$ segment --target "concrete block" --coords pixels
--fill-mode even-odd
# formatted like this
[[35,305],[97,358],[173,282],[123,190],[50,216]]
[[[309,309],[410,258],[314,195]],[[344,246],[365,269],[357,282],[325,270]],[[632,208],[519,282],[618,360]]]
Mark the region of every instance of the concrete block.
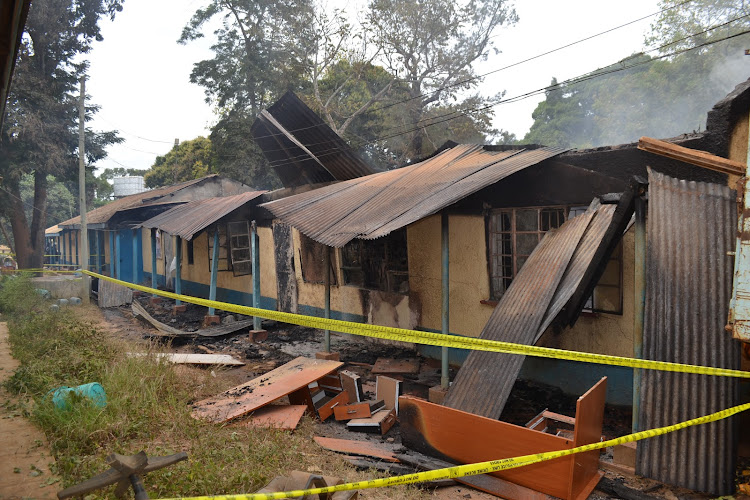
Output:
[[217,325],[221,323],[220,317],[217,315],[206,315],[204,318],[203,325],[206,326]]
[[236,322],[236,318],[231,314],[227,314],[222,320],[222,324],[229,324],[234,323]]
[[78,297],[70,297],[69,300],[70,305],[81,305],[82,301],[82,299]]
[[50,305],[50,311],[57,312],[55,311],[59,311],[59,306],[57,304],[54,304]]
[[428,391],[428,400],[432,403],[438,404],[442,405],[446,396],[448,389],[443,387],[439,385],[439,386],[430,387]]
[[177,305],[173,306],[172,311],[172,315],[175,316],[186,311],[186,306],[187,305],[183,304],[181,305]]
[[68,299],[64,299],[60,298],[62,299],[58,299],[58,305],[61,307],[68,306],[69,304],[69,303]]
[[340,353],[336,352],[317,352],[315,355],[316,359],[329,360],[336,361],[340,361]]
[[149,298],[149,303],[153,306],[155,306],[161,303],[161,297],[153,297],[153,296]]
[[616,464],[634,468],[636,463],[636,455],[637,443],[633,442],[631,443],[625,443],[613,447],[613,462]]
[[268,332],[265,330],[249,330],[249,338],[250,342],[262,342],[268,339]]

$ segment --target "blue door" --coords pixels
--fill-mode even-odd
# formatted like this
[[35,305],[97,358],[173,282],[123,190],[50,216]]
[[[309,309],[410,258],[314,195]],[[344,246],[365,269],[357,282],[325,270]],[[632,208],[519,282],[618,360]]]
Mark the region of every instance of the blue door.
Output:
[[132,283],[143,283],[143,269],[142,238],[141,229],[136,230],[136,237],[135,244],[136,260],[134,269],[133,248],[134,237],[133,230],[129,229],[120,229],[117,234],[119,241],[120,254],[118,260],[120,266],[120,279]]

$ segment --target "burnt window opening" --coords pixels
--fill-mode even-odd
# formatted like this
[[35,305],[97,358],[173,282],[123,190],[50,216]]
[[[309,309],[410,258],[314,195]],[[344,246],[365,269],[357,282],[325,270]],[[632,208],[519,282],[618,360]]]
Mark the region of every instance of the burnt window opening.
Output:
[[353,240],[342,248],[341,255],[341,266],[344,284],[364,288],[400,293],[408,293],[409,287],[406,229],[402,229],[392,233],[385,237],[374,240]]
[[604,272],[595,287],[591,295],[587,300],[584,306],[583,310],[589,312],[615,314],[623,314],[623,254],[622,241],[620,241],[607,262]]
[[308,237],[299,232],[300,242],[299,254],[302,273],[303,281],[307,283],[325,284],[325,253],[328,249],[330,253],[330,260],[329,273],[331,285],[338,285],[337,278],[335,271],[335,251],[324,245]]
[[252,271],[251,236],[250,238],[249,222],[245,220],[246,221],[229,222],[228,225],[230,248],[231,266],[234,276],[250,275]]
[[488,222],[488,231],[490,270],[490,291],[492,300],[499,300],[507,289],[528,258],[547,231],[560,227],[565,221],[569,213],[573,216],[578,215],[568,207],[562,206],[554,207],[531,207],[495,210],[490,214]]
[[193,240],[191,239],[192,240],[187,240],[186,244],[187,250],[187,257],[188,265],[193,265],[194,263],[194,249]]
[[211,228],[207,231],[208,257],[208,268],[210,273],[213,268],[212,261],[213,259],[214,236],[218,227],[219,237],[219,250],[217,267],[217,271],[223,272],[232,270],[230,255],[229,240],[227,233],[227,226],[220,224]]

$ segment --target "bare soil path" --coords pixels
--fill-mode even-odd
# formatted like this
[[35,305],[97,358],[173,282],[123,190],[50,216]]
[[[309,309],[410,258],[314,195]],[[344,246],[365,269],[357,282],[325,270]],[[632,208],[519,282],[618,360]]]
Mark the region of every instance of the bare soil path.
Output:
[[[56,498],[57,482],[55,477],[51,474],[49,464],[54,461],[50,453],[43,433],[29,422],[21,413],[18,403],[18,399],[12,396],[0,386],[0,499],[48,499]],[[19,362],[12,358],[8,341],[8,330],[5,322],[0,322],[0,383],[11,377]]]

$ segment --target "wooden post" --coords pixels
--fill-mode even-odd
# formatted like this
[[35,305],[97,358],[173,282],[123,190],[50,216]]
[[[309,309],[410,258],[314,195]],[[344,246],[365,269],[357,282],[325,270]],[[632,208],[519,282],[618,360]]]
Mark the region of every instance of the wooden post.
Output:
[[[152,269],[151,276],[151,280],[152,288],[156,289],[158,284],[157,267],[157,246],[156,235],[157,229],[152,228],[150,232],[151,244],[151,265]],[[152,294],[154,298],[158,297],[156,294]]]
[[116,277],[119,278],[120,274],[114,271],[117,267],[115,257],[119,257],[120,253],[119,248],[115,256],[115,231],[109,231],[109,274],[112,278]]
[[102,270],[102,258],[101,252],[102,254],[101,235],[101,231],[95,231],[96,237],[96,265],[97,273],[101,274]]
[[[80,76],[79,126],[79,144],[78,148],[79,164],[79,203],[81,222],[81,265],[84,270],[89,270],[89,244],[88,235],[86,199],[85,166],[85,76]],[[85,304],[89,303],[90,289],[90,280],[89,276],[84,274],[82,279],[83,287],[81,300]]]
[[114,261],[115,269],[115,274],[117,280],[121,279],[121,265],[120,261],[121,255],[121,238],[119,232],[114,238],[116,242],[116,257]]
[[[219,243],[219,229],[217,225],[214,232],[211,266],[209,300],[216,300],[217,283],[218,277]],[[209,307],[207,316],[206,317],[206,323],[218,322],[218,319],[215,315],[215,308]]]
[[[175,240],[175,257],[176,265],[175,288],[175,293],[179,295],[181,292],[181,276],[182,254],[182,238],[176,235]],[[182,301],[180,299],[176,299],[175,305],[178,307],[182,305]]]
[[[259,254],[259,246],[256,221],[251,221],[251,255],[252,261],[251,266],[253,290],[253,308],[260,308],[260,298],[261,294],[260,285],[260,276],[259,263],[260,259]],[[254,316],[253,321],[253,330],[258,331],[262,330],[261,317]]]
[[[325,260],[324,258],[325,266],[325,300],[324,305],[325,309],[324,313],[325,319],[330,319],[330,294],[331,290],[330,273],[330,265],[331,261],[330,256],[330,247],[325,244]],[[324,332],[324,346],[325,352],[331,352],[330,331],[331,330],[327,329]]]
[[138,284],[139,273],[138,272],[138,254],[141,250],[138,246],[138,230],[133,228],[132,233],[132,268],[133,266],[132,275],[132,281],[134,284]]

